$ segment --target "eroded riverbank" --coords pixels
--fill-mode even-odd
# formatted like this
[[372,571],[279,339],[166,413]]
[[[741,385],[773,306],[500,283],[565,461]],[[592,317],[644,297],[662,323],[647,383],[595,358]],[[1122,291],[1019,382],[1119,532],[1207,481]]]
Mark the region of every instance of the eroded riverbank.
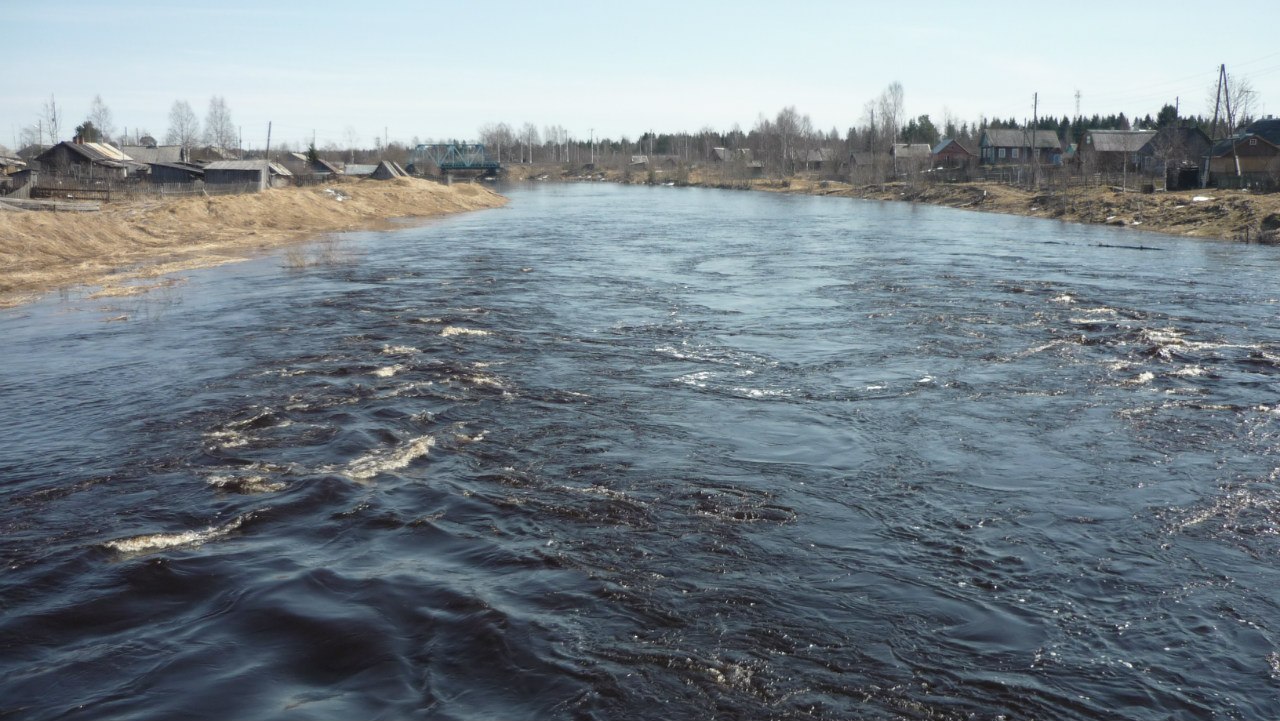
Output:
[[507,201],[484,186],[469,184],[446,186],[423,180],[406,178],[389,181],[348,181],[329,185],[271,190],[260,194],[189,198],[110,204],[97,213],[6,212],[0,215],[0,307],[21,304],[55,288],[73,285],[102,285],[107,294],[128,293],[138,281],[185,269],[237,261],[320,233],[387,226],[392,219],[428,217],[501,206]]

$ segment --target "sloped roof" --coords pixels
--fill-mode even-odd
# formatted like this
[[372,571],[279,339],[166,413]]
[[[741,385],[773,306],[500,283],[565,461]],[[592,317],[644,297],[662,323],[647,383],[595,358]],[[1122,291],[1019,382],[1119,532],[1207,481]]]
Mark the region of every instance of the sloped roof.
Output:
[[1033,137],[1036,148],[1061,150],[1061,144],[1056,132],[1051,130],[1013,129],[989,129],[983,132],[990,147],[1032,147]]
[[94,164],[116,168],[142,167],[143,163],[137,163],[118,149],[107,144],[99,143],[76,143],[65,141],[49,148],[39,155],[37,159],[42,161],[59,147],[65,147],[71,152]]
[[1233,137],[1218,141],[1212,148],[1210,152],[1212,157],[1219,157],[1233,154],[1233,147],[1241,144],[1251,139],[1255,139],[1270,146],[1280,152],[1280,147],[1275,143],[1270,142],[1266,137],[1253,133],[1245,133]]
[[201,166],[190,163],[180,162],[150,162],[147,164],[153,168],[160,167],[183,171],[194,174],[200,175],[204,175],[204,170]]
[[182,146],[177,145],[155,146],[126,146],[120,148],[121,152],[136,161],[144,163],[170,163],[182,161]]
[[931,152],[931,148],[928,144],[922,143],[904,144],[900,143],[893,145],[891,151],[894,156],[898,158],[911,159],[927,159]]
[[949,147],[955,147],[962,151],[968,155],[975,155],[968,148],[958,141],[954,139],[943,139],[932,149],[931,153],[934,155],[938,155]]
[[1087,132],[1085,145],[1092,148],[1095,152],[1119,152],[1130,153],[1138,151],[1155,137],[1157,131],[1143,130],[1095,130]]
[[1269,118],[1256,121],[1248,126],[1247,132],[1257,134],[1273,144],[1280,145],[1280,119]]
[[355,176],[362,175],[370,175],[379,167],[375,164],[350,164],[350,163],[345,166],[344,174]]
[[274,162],[270,163],[262,158],[252,160],[229,160],[215,161],[207,164],[204,170],[261,170],[265,167],[269,167],[271,173],[283,176],[292,176],[291,172],[286,168]]
[[401,168],[395,161],[384,160],[377,165],[375,170],[372,174],[374,178],[384,179],[398,177],[407,177],[408,173]]

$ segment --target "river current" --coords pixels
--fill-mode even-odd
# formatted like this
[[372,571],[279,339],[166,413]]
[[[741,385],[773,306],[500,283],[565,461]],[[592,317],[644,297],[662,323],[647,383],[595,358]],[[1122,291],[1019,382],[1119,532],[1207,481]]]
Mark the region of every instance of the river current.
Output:
[[583,184],[509,187],[510,206],[383,232],[350,233],[254,261],[197,272],[143,296],[93,299],[72,291],[0,315],[0,719],[1275,719],[1280,713],[1280,250],[903,204],[707,190]]

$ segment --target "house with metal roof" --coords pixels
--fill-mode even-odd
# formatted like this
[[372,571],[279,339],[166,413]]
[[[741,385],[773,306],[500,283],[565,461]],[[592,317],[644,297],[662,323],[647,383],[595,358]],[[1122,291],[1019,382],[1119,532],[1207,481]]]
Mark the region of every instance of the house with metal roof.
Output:
[[988,129],[982,132],[979,144],[979,163],[985,165],[1020,164],[1034,161],[1039,163],[1056,165],[1061,163],[1062,149],[1061,142],[1054,130],[1025,129]]
[[104,143],[80,143],[65,141],[49,148],[34,159],[46,173],[85,179],[123,179],[133,174],[143,173],[148,169],[146,165],[135,161],[115,147]]

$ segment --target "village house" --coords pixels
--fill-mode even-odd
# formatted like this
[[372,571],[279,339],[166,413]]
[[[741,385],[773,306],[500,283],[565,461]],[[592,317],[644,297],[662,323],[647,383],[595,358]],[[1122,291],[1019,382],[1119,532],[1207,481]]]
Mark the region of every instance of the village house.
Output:
[[1057,165],[1061,163],[1062,147],[1056,132],[1051,130],[1021,129],[986,129],[981,136],[979,146],[979,158],[982,165],[1020,164],[1034,161],[1039,163]]
[[1155,176],[1164,176],[1166,190],[1173,190],[1199,187],[1200,172],[1206,158],[1209,154],[1212,144],[1208,136],[1197,127],[1169,126],[1157,131],[1155,135],[1137,151],[1137,162],[1141,172]]
[[262,159],[255,160],[228,160],[211,162],[204,167],[204,179],[206,186],[212,189],[219,186],[256,186],[257,191],[288,184],[291,174],[286,168]]
[[51,175],[67,176],[84,180],[96,179],[123,180],[131,175],[141,174],[147,170],[147,166],[135,161],[115,147],[104,143],[81,143],[64,141],[47,149],[35,159],[43,171]]
[[1209,165],[1211,182],[1218,187],[1260,187],[1270,189],[1280,187],[1280,146],[1259,134],[1246,132],[1239,135],[1220,141],[1212,148]]
[[837,164],[835,151],[831,148],[818,148],[809,150],[805,155],[804,162],[804,167],[806,170],[822,172],[835,170]]
[[1091,130],[1086,132],[1077,152],[1076,160],[1086,172],[1136,172],[1138,168],[1138,152],[1156,136],[1156,131],[1148,130]]
[[930,167],[932,147],[927,144],[920,143],[897,143],[892,146],[890,152],[894,174],[897,175],[916,174]]
[[943,139],[931,150],[932,166],[940,168],[960,168],[969,167],[975,164],[977,160],[977,156],[956,139]]

